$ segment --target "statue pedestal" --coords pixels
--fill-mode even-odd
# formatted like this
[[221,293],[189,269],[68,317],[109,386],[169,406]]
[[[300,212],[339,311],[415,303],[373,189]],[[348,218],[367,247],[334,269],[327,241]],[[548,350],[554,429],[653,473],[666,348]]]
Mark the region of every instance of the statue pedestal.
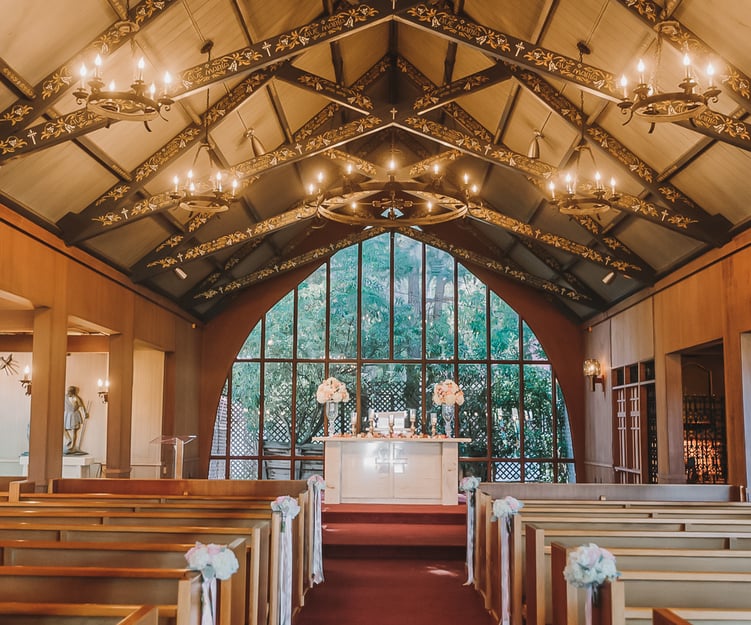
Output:
[[[93,455],[64,455],[62,461],[63,462],[62,473],[62,478],[92,478],[99,477],[99,461],[92,456]],[[22,455],[19,459],[24,477],[28,474],[29,455]]]

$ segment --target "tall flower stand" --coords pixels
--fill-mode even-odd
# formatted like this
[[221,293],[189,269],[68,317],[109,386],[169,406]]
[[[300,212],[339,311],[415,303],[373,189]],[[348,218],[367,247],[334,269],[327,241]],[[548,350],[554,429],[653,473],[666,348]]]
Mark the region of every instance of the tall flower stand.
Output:
[[456,408],[455,404],[442,404],[441,408],[442,412],[442,416],[444,421],[444,428],[446,436],[453,437],[454,433],[454,419]]
[[334,424],[338,415],[338,411],[339,403],[332,401],[327,401],[324,405],[326,420],[326,436],[332,436],[334,431]]

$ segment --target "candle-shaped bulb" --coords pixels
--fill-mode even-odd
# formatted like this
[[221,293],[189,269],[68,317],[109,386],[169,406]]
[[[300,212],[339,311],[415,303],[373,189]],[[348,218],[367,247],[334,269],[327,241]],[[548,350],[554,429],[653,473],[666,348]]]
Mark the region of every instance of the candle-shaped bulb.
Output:
[[476,185],[478,184],[473,184],[470,189],[470,190],[472,194],[477,194],[479,190],[479,187]]
[[81,82],[80,84],[81,88],[84,88],[86,75],[87,75],[87,70],[86,65],[82,63],[80,68],[79,71]]
[[614,177],[611,177],[610,180],[611,193],[614,197],[616,193],[616,181]]
[[317,181],[319,184],[320,185],[323,181],[324,177],[323,172],[319,172],[317,175]]
[[552,181],[550,181],[548,187],[550,191],[551,199],[554,200],[556,199],[555,190],[555,183]]
[[97,78],[101,78],[101,71],[102,61],[101,57],[98,53],[95,58],[94,65],[95,65],[94,70],[94,77]]
[[623,98],[626,99],[628,98],[628,81],[625,75],[622,75],[621,79],[620,80],[620,84],[623,90]]
[[114,80],[111,80],[109,84],[108,89],[111,92],[115,92],[116,90],[116,85]]
[[391,173],[392,172],[396,169],[396,163],[394,158],[392,157],[389,161],[388,165],[388,169]]
[[357,202],[353,200],[350,204],[350,205],[353,210],[357,208]]
[[155,95],[156,91],[156,87],[154,83],[152,82],[149,88],[150,97],[153,99]]
[[349,162],[346,169],[347,175],[351,175],[352,173],[352,166]]
[[433,166],[433,173],[434,175],[438,175],[440,168],[438,164],[439,163],[434,163]]
[[466,186],[469,182],[469,176],[466,172],[463,176],[464,185]]
[[427,211],[429,212],[432,210],[433,206],[432,200],[431,202],[430,199],[427,203]]
[[179,180],[178,176],[174,176],[173,181],[174,188],[174,192],[177,193],[179,189]]
[[232,183],[232,195],[234,198],[237,189],[238,187],[238,180],[233,178]]
[[314,194],[315,188],[313,184],[311,182],[308,186],[308,194],[311,196],[315,195]]
[[136,80],[138,82],[143,82],[143,71],[145,66],[145,62],[143,57],[141,57],[137,63]]
[[574,193],[574,187],[573,178],[571,174],[567,172],[565,179],[566,186],[566,190],[568,194],[573,195]]
[[222,176],[221,172],[217,171],[215,175],[215,190],[221,193],[222,191]]
[[691,75],[691,62],[688,53],[685,53],[683,57],[683,63],[685,70],[685,75],[686,79],[690,79]]
[[714,85],[714,69],[713,64],[709,63],[706,71],[708,79],[708,87],[713,89]]
[[601,175],[599,171],[595,171],[595,189],[598,190],[602,189]]
[[30,368],[29,366],[25,366],[24,371],[24,375],[23,380],[28,382],[30,373]]
[[644,76],[645,69],[645,65],[642,59],[640,59],[637,65],[638,79],[640,84],[644,84],[645,83]]
[[165,96],[168,94],[171,84],[171,80],[172,82],[171,76],[169,72],[165,72],[163,82],[163,92]]

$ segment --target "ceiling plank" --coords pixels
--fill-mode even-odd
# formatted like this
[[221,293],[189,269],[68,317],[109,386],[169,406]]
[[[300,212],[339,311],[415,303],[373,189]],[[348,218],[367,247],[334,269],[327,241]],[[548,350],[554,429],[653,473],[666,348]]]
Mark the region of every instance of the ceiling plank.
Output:
[[[42,79],[33,89],[34,93],[41,94],[41,98],[31,99],[23,98],[13,103],[0,114],[0,142],[13,136],[15,127],[23,128],[32,120],[38,118],[73,86],[78,72],[72,69],[73,64],[80,62],[81,56],[92,50],[104,55],[112,53],[129,40],[130,32],[120,28],[119,22],[115,22],[92,41],[81,51]],[[173,5],[179,4],[179,0],[145,0],[136,6],[130,20],[140,29],[161,15]]]

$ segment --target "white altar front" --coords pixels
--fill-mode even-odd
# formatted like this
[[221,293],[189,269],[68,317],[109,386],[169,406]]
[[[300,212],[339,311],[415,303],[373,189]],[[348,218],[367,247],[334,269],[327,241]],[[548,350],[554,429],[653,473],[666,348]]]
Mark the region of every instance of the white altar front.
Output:
[[327,504],[348,503],[389,503],[454,505],[458,503],[458,443],[472,441],[467,438],[350,437],[336,436],[313,439],[325,443],[325,458],[324,475],[326,483],[325,500]]

